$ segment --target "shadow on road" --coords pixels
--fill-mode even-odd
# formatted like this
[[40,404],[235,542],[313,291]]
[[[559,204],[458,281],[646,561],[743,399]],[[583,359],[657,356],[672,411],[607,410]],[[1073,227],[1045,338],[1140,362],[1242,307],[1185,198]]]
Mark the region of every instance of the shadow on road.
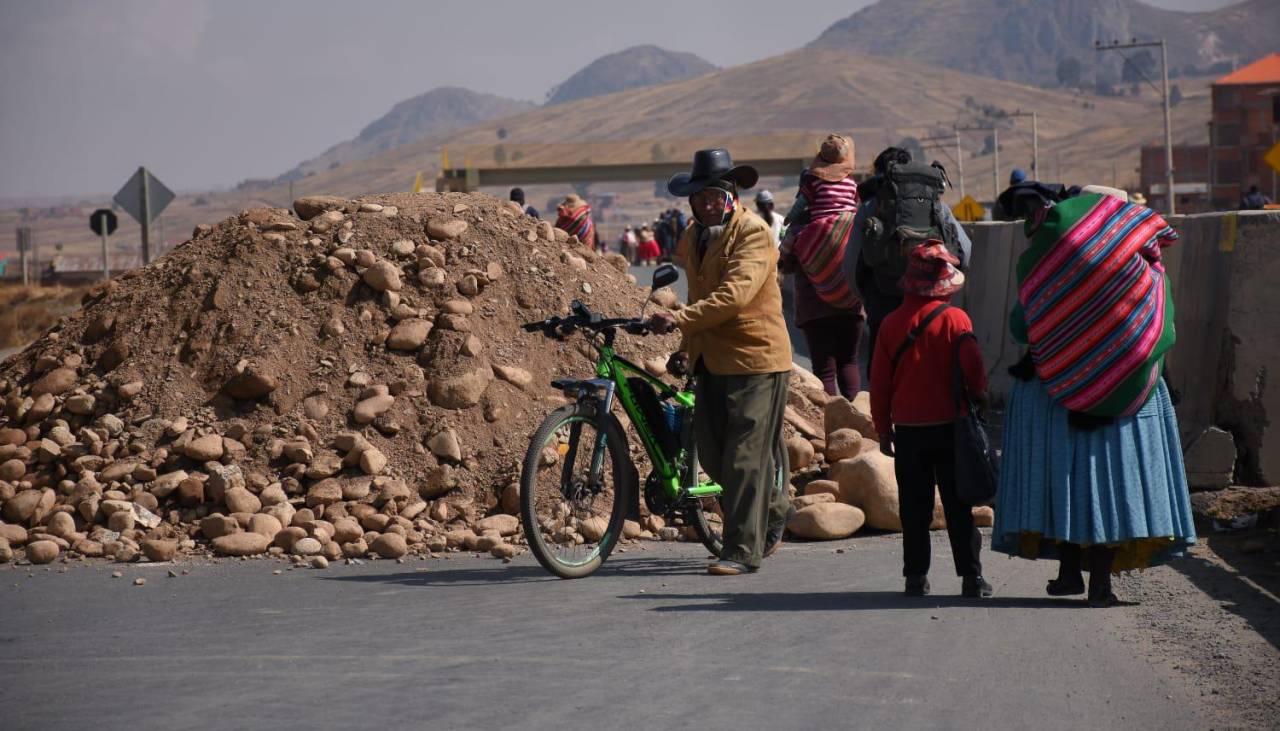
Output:
[[396,584],[408,586],[425,586],[446,585],[471,586],[536,582],[541,581],[553,581],[557,579],[539,566],[498,566],[493,568],[471,569],[461,569],[437,568],[405,573],[383,574],[366,574],[320,577],[326,581]]
[[1247,554],[1240,551],[1241,536],[1210,534],[1200,536],[1218,556],[1225,565],[1193,555],[1169,563],[1173,568],[1182,574],[1204,593],[1218,601],[1224,609],[1245,619],[1256,632],[1275,647],[1280,649],[1280,604],[1275,600],[1276,593],[1280,593],[1280,573],[1274,570],[1274,559],[1269,560],[1265,553]]
[[[409,586],[433,586],[448,585],[465,586],[496,585],[561,580],[537,565],[503,565],[490,568],[465,568],[455,569],[437,564],[431,568],[417,571],[388,574],[367,574],[320,577],[326,581],[394,584]],[[597,577],[620,577],[697,575],[705,573],[705,564],[687,559],[630,558],[606,563],[592,576]]]
[[698,603],[670,604],[653,607],[653,611],[666,612],[728,611],[733,612],[838,611],[863,610],[883,610],[967,607],[1024,609],[1081,607],[1084,603],[1080,600],[1026,597],[995,597],[987,599],[977,599],[952,596],[907,597],[896,591],[848,591],[850,592],[737,593],[681,595],[675,594],[635,594],[619,597],[625,599],[666,601],[675,600],[690,600]]

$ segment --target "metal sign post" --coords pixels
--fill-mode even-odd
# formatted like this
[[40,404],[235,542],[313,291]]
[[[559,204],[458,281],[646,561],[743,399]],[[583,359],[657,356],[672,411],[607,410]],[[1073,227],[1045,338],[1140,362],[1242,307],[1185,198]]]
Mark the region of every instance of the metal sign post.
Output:
[[151,254],[151,223],[174,198],[175,194],[156,178],[144,167],[139,167],[137,171],[116,194],[114,201],[140,223],[142,231],[141,245],[144,266],[150,262]]
[[101,248],[103,272],[103,280],[110,279],[110,270],[108,256],[108,236],[116,230],[118,223],[116,215],[110,209],[97,209],[90,217],[90,228],[101,237]]
[[29,275],[28,258],[31,242],[30,227],[20,227],[15,230],[17,247],[19,251],[22,282],[24,287],[29,285]]

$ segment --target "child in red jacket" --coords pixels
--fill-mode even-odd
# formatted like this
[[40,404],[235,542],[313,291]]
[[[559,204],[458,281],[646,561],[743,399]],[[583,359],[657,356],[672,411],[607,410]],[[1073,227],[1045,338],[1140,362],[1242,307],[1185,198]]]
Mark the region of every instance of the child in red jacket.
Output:
[[903,527],[905,592],[909,597],[929,594],[930,525],[932,521],[935,484],[941,497],[957,575],[961,576],[963,597],[989,597],[993,591],[982,575],[979,557],[981,541],[969,507],[958,500],[955,482],[954,420],[965,413],[952,394],[953,370],[957,358],[966,390],[979,402],[986,402],[986,370],[966,312],[948,302],[963,285],[965,276],[956,268],[959,262],[940,241],[928,241],[912,250],[900,286],[904,294],[904,303],[884,319],[874,345],[871,374],[871,409],[883,454],[895,458],[901,520]]

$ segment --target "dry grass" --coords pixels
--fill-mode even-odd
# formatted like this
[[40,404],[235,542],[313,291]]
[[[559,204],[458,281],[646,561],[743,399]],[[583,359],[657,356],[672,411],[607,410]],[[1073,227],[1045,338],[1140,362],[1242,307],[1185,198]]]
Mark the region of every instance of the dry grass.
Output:
[[88,287],[41,286],[0,285],[0,348],[22,347],[37,337],[64,315],[78,307],[82,295]]

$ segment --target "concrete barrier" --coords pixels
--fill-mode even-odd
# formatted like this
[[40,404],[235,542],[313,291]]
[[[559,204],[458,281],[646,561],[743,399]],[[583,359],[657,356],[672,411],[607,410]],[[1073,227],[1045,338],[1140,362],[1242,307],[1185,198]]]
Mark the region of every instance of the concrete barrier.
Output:
[[[1176,311],[1177,343],[1167,359],[1169,383],[1179,400],[1177,408],[1184,447],[1211,426],[1231,433],[1238,452],[1237,480],[1245,484],[1280,485],[1280,383],[1268,383],[1280,366],[1280,211],[1179,215],[1169,219],[1182,238],[1164,254]],[[1008,314],[1016,299],[1016,263],[1026,244],[1021,223],[979,223],[965,225],[975,245],[966,287],[957,301],[970,315],[990,371],[992,395],[1001,401],[1012,383],[1006,369],[1021,357],[1022,350],[1009,335]]]

